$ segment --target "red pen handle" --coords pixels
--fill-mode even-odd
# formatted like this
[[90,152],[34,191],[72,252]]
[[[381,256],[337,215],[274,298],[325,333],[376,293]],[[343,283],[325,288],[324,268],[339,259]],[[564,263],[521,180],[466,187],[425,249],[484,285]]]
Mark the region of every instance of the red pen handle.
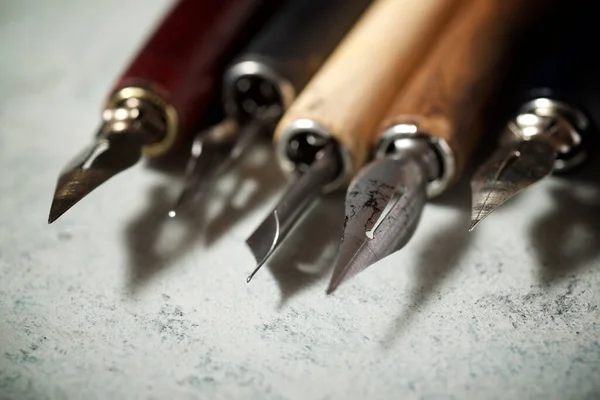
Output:
[[267,6],[275,2],[271,0],[180,0],[174,6],[125,71],[117,83],[107,102],[107,108],[114,107],[128,99],[134,97],[149,101],[162,110],[166,125],[164,137],[146,147],[146,154],[152,156],[160,156],[169,150],[180,136],[188,134],[195,126],[209,102],[220,90],[222,73],[229,61],[248,38],[268,12]]

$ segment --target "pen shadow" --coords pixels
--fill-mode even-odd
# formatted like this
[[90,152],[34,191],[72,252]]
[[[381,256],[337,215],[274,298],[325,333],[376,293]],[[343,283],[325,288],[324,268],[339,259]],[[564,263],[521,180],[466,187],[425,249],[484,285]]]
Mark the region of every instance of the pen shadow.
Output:
[[142,287],[148,281],[166,267],[173,263],[194,247],[202,243],[204,214],[200,209],[188,213],[185,218],[168,218],[168,213],[173,203],[173,198],[169,194],[169,186],[163,184],[153,187],[149,192],[147,207],[136,216],[130,220],[124,232],[127,253],[128,257],[129,275],[128,286],[130,290],[134,291]]
[[[127,247],[129,271],[129,286],[131,290],[137,290],[159,273],[183,257],[186,253],[199,246],[205,248],[209,247],[273,194],[283,184],[283,177],[274,160],[272,147],[265,142],[241,159],[232,171],[219,178],[215,185],[193,205],[178,213],[175,218],[169,218],[168,214],[176,199],[171,190],[178,190],[180,185],[161,184],[149,190],[148,205],[127,224],[124,234]],[[239,201],[240,194],[246,194],[245,198]],[[243,190],[250,187],[250,194]]]
[[420,264],[414,271],[412,290],[409,295],[409,301],[405,306],[398,317],[392,322],[382,341],[382,346],[387,349],[391,347],[395,342],[412,323],[416,315],[433,297],[436,291],[460,264],[461,260],[466,253],[473,238],[473,233],[468,232],[470,212],[469,206],[470,192],[468,179],[463,179],[457,186],[446,195],[442,197],[435,203],[447,206],[459,211],[447,223],[439,228],[434,235],[428,237],[422,246],[422,250],[417,258]]
[[561,186],[552,188],[549,193],[553,201],[553,208],[534,222],[529,232],[533,249],[538,259],[537,277],[542,285],[549,286],[559,283],[570,274],[582,268],[590,262],[600,257],[600,187],[597,182],[600,175],[600,162],[594,160],[573,173],[552,177],[556,179],[564,179],[570,181]]
[[[130,290],[135,291],[169,264],[182,256],[197,243],[202,236],[205,216],[202,208],[186,211],[185,218],[178,218],[172,219],[167,217],[175,201],[169,190],[176,188],[166,184],[160,184],[149,189],[148,202],[146,208],[128,222],[123,233],[128,260],[129,279],[127,284]],[[180,136],[169,153],[161,157],[146,159],[146,167],[170,177],[182,177],[190,154],[191,144],[197,132],[202,132],[224,117],[219,99],[216,99],[209,104],[198,125],[191,135]],[[173,238],[180,238],[179,243],[174,243]],[[177,179],[178,184],[182,183]]]
[[267,267],[275,279],[280,290],[281,298],[278,308],[280,310],[295,296],[324,279],[332,267],[338,252],[343,227],[344,215],[344,193],[340,192],[318,198],[313,206],[299,222],[269,261]]
[[211,215],[207,220],[206,239],[206,244],[210,245],[217,241],[233,227],[267,201],[285,184],[285,179],[275,159],[272,143],[265,141],[256,144],[248,153],[244,154],[232,171],[221,177],[223,181],[227,181],[227,188],[212,188],[211,195],[218,199],[219,210]]
[[[545,48],[538,43],[548,43],[546,28],[551,27],[550,14],[542,17],[543,23],[529,24],[515,33],[505,57],[500,64],[502,75],[494,85],[475,121],[475,125],[461,128],[481,130],[482,136],[460,181],[457,186],[438,199],[434,199],[431,203],[446,207],[451,207],[458,211],[453,217],[423,244],[423,251],[417,258],[421,264],[415,270],[413,289],[409,295],[410,299],[400,314],[391,324],[386,335],[382,341],[382,346],[387,349],[406,331],[422,308],[430,301],[442,284],[459,266],[477,232],[469,232],[472,199],[470,187],[470,181],[479,166],[483,164],[496,148],[508,121],[516,114],[515,104],[519,104],[520,94],[529,80],[529,74],[534,71],[538,59],[544,55]],[[518,197],[503,205],[499,213],[518,205]],[[542,12],[554,9],[549,7]]]

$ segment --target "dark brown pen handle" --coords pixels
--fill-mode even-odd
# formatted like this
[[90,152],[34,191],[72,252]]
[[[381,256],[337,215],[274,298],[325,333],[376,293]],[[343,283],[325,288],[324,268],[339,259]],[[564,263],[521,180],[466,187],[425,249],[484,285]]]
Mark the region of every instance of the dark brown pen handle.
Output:
[[378,132],[380,134],[392,126],[402,124],[416,125],[419,131],[433,137],[444,139],[449,145],[455,157],[456,169],[455,178],[459,176],[475,146],[481,133],[479,124],[482,109],[492,92],[496,78],[502,74],[502,61],[506,60],[508,46],[513,33],[523,24],[533,7],[527,5],[531,0],[480,0],[467,2],[455,16],[421,67],[397,98]]
[[261,18],[269,14],[270,5],[278,3],[272,0],[180,0],[173,7],[168,14],[161,22],[118,81],[112,93],[117,93],[124,88],[133,87],[140,87],[161,97],[163,101],[176,111],[178,123],[177,136],[191,132],[209,101],[219,92],[222,72],[237,50],[247,42],[252,31],[257,29]]

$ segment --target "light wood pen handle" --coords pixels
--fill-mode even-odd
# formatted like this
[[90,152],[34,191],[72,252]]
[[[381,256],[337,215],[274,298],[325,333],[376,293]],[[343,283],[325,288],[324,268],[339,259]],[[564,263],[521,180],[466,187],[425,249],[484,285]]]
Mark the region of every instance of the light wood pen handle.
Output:
[[279,142],[276,149],[282,168],[287,172],[294,167],[285,157],[285,143],[297,130],[301,130],[307,124],[297,124],[299,120],[319,124],[321,133],[333,137],[347,152],[346,162],[351,165],[345,178],[339,184],[346,183],[353,173],[365,163],[371,149],[369,139],[391,105],[395,94],[424,57],[434,41],[447,23],[460,0],[378,0],[373,3],[288,110],[276,128],[275,140]]
[[[497,77],[501,75],[510,40],[517,29],[523,26],[533,7],[527,5],[531,0],[474,0],[455,15],[440,39],[418,71],[398,96],[378,131],[379,135],[391,131],[391,127],[403,124],[416,126],[419,132],[445,141],[454,157],[454,172],[444,178],[447,186],[455,181],[462,171],[477,142],[481,132],[482,108],[489,99]],[[380,143],[380,150],[387,145],[384,138],[374,136],[373,140]]]

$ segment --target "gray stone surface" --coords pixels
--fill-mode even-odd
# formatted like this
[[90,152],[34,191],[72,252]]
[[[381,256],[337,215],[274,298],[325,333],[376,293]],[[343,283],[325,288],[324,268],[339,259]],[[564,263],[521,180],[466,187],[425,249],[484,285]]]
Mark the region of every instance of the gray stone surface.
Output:
[[[226,198],[241,177],[229,176],[219,185],[202,224],[200,212],[187,222],[166,221],[163,217],[178,183],[172,176],[142,164],[108,182],[51,226],[45,224],[57,173],[72,155],[85,145],[95,129],[106,90],[169,1],[9,0],[0,5],[0,392],[0,399],[212,398],[217,399],[468,399],[600,399],[600,267],[599,168],[595,164],[569,180],[552,178],[516,198],[473,233],[467,235],[469,198],[466,184],[427,208],[417,234],[405,249],[366,271],[328,298],[324,293],[340,228],[342,208],[339,197],[328,200],[318,212],[304,222],[288,247],[249,286],[244,282],[254,263],[243,242],[276,199],[283,181],[276,168],[261,168],[259,155],[247,161],[242,188],[250,201],[236,200],[228,208]],[[267,179],[265,194],[257,197],[256,179]]]

